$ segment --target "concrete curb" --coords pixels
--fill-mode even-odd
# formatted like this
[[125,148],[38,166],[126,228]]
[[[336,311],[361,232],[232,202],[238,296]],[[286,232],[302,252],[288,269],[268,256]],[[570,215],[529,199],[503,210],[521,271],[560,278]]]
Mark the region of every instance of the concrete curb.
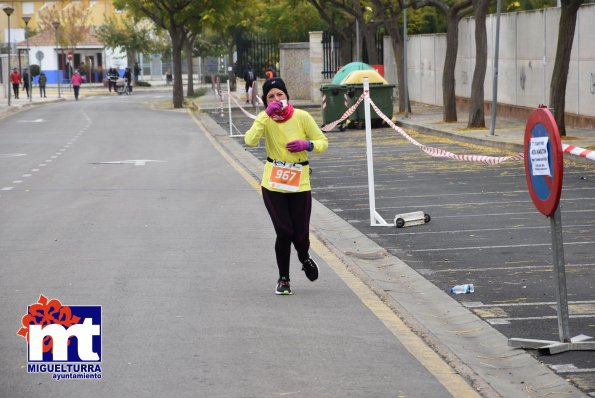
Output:
[[[587,396],[525,351],[508,348],[507,338],[420,275],[399,259],[389,253],[320,203],[313,199],[312,220],[311,224],[313,232],[343,263],[386,303],[418,335],[464,377],[485,397],[503,397],[510,398],[556,394],[577,397]],[[262,163],[246,150],[207,115],[197,114],[207,131],[258,181],[262,172]]]

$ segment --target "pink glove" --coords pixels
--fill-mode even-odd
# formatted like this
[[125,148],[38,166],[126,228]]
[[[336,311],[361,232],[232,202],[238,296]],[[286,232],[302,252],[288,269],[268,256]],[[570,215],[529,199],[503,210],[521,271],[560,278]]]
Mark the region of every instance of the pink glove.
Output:
[[286,146],[286,148],[291,152],[297,152],[306,151],[306,150],[310,151],[313,149],[313,145],[310,141],[302,140],[296,140],[289,142]]
[[282,110],[283,106],[282,102],[276,101],[271,101],[273,102],[269,102],[267,107],[265,111],[268,116],[273,116],[273,114],[278,113]]

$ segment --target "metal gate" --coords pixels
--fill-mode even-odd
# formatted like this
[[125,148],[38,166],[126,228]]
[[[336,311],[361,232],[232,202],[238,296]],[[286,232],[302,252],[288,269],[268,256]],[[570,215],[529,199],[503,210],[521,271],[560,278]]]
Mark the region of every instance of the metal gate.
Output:
[[288,37],[290,36],[273,38],[266,36],[254,36],[246,37],[241,35],[236,37],[237,61],[234,70],[235,76],[242,78],[249,65],[256,73],[257,77],[262,78],[266,77],[265,73],[267,69],[271,68],[278,73],[280,54],[279,44],[291,42],[307,42],[309,37]]

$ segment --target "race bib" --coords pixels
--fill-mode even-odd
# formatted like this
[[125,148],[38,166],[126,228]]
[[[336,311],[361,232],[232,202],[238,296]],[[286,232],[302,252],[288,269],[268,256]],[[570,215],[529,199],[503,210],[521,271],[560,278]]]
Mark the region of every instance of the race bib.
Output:
[[274,161],[272,165],[271,173],[269,177],[269,186],[276,189],[292,192],[297,192],[299,189],[302,171],[302,165],[298,164],[287,164],[283,162],[278,162]]

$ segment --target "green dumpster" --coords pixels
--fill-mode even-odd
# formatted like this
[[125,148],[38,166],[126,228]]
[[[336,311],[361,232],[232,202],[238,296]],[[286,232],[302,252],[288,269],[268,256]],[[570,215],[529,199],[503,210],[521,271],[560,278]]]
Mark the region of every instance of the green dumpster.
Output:
[[[389,84],[375,71],[366,70],[364,71],[353,71],[341,82],[347,87],[348,107],[352,107],[363,93],[363,79],[367,76],[369,83],[371,100],[388,119],[392,119],[393,113],[393,90],[395,85]],[[349,118],[350,122],[365,122],[365,112],[363,101]],[[377,113],[371,107],[371,118],[372,126],[375,127],[382,125],[383,121]]]
[[[339,119],[346,112],[347,92],[347,88],[345,85],[337,84],[326,84],[319,87],[322,94],[322,111],[323,127]],[[345,129],[345,121],[339,125],[339,130],[344,131]]]

